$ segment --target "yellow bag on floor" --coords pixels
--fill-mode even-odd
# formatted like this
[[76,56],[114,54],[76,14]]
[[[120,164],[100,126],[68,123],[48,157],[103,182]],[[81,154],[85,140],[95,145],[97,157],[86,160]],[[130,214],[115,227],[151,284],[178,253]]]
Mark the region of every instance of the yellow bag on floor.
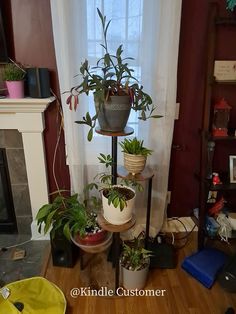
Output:
[[[0,298],[0,314],[20,314],[18,313],[27,314],[65,314],[66,308],[66,301],[63,292],[55,285],[42,277],[34,277],[18,281],[8,284],[3,288],[1,289]],[[17,302],[23,303],[24,308],[21,312],[13,304]],[[5,300],[3,296],[7,296],[8,293],[9,295]]]

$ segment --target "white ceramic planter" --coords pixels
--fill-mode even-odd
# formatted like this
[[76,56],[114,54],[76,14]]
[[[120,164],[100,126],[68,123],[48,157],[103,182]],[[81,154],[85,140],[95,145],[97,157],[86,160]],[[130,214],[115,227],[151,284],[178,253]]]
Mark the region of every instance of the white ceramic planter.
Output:
[[[127,206],[125,206],[122,212],[118,206],[116,209],[112,203],[109,206],[108,201],[108,199],[102,194],[102,195],[103,215],[103,217],[110,223],[116,225],[120,225],[124,224],[132,219],[132,215],[134,204],[135,196],[131,199],[127,201]],[[135,192],[132,188],[128,187],[124,187],[134,192],[135,193]],[[125,188],[123,187],[125,186],[118,185],[116,186],[121,187]]]
[[137,289],[139,290],[144,288],[146,284],[149,270],[149,263],[146,268],[139,270],[135,271],[129,270],[121,266],[121,273],[122,283],[123,287],[129,290],[133,289]]
[[125,153],[124,154],[124,166],[128,172],[134,175],[142,172],[145,167],[147,157],[142,155],[136,155]]

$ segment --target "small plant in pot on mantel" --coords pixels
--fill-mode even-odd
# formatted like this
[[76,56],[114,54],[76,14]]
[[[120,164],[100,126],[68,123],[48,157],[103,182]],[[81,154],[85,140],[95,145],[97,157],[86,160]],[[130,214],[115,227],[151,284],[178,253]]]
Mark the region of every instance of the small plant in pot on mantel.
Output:
[[6,83],[7,88],[9,96],[9,98],[17,99],[18,98],[24,98],[24,80],[26,73],[24,69],[19,65],[17,63],[13,62],[14,63],[9,63],[5,65],[3,73],[3,79]]
[[145,287],[149,270],[151,251],[144,249],[143,242],[140,238],[136,238],[128,245],[124,243],[123,248],[121,255],[120,261],[121,269],[122,281],[124,288],[129,289],[142,289]]
[[107,40],[107,32],[111,21],[106,22],[106,16],[103,16],[99,9],[97,9],[98,14],[101,21],[104,41],[101,45],[104,52],[103,57],[99,59],[96,66],[90,67],[86,59],[80,68],[80,73],[82,77],[82,82],[77,86],[73,87],[66,93],[70,94],[66,101],[71,110],[74,105],[75,111],[78,104],[78,96],[84,93],[87,95],[92,91],[94,95],[96,113],[92,118],[88,111],[81,121],[75,121],[79,124],[89,125],[88,140],[91,141],[93,136],[93,130],[96,125],[96,121],[98,120],[101,130],[111,132],[119,132],[123,131],[128,120],[131,109],[141,112],[139,118],[144,121],[150,118],[158,118],[161,116],[153,114],[155,108],[149,95],[143,91],[143,86],[139,85],[138,81],[133,75],[134,70],[128,66],[128,61],[134,59],[129,57],[125,58],[122,57],[123,49],[121,44],[114,53],[109,50]]
[[124,139],[124,141],[119,143],[121,147],[124,154],[124,166],[128,172],[134,175],[142,172],[145,167],[146,163],[147,156],[151,155],[153,151],[143,146],[143,140],[138,140],[136,137],[132,139]]

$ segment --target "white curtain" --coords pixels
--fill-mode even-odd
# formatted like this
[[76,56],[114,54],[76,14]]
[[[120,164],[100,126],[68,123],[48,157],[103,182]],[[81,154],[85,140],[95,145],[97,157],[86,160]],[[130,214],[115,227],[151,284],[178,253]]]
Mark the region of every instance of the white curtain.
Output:
[[[146,91],[150,93],[158,109],[157,113],[164,116],[160,119],[151,119],[147,122],[139,122],[139,137],[144,139],[145,145],[154,151],[148,162],[154,170],[155,174],[153,181],[152,200],[152,218],[151,223],[157,233],[160,229],[165,215],[169,168],[171,146],[173,133],[176,102],[177,68],[179,37],[182,0],[143,0],[142,46],[140,51],[141,57],[142,75],[141,79]],[[76,83],[74,77],[78,72],[79,66],[86,56],[87,51],[86,10],[86,0],[51,0],[51,7],[55,49],[61,92],[66,91]],[[92,143],[84,142],[84,128],[74,123],[84,113],[81,105],[76,113],[69,111],[65,101],[65,95],[62,95],[64,118],[67,159],[70,170],[72,191],[81,193],[85,182],[93,177],[98,170],[98,166],[91,164],[90,157],[94,148],[94,155],[98,152],[110,153],[110,140],[96,137]],[[137,217],[138,223],[144,223],[146,200],[143,195],[138,197],[143,200]],[[89,147],[88,153],[84,153],[84,146]]]

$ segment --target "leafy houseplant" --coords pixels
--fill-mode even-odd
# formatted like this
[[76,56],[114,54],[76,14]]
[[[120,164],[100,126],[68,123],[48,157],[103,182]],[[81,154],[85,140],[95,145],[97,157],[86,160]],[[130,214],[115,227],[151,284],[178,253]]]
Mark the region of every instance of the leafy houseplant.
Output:
[[138,140],[136,137],[132,139],[126,139],[122,142],[118,144],[122,147],[122,152],[124,152],[124,166],[128,172],[133,174],[134,175],[138,173],[142,172],[145,167],[147,156],[151,155],[152,152],[153,151],[143,146],[143,140]]
[[135,238],[131,244],[132,245],[123,244],[123,248],[121,256],[120,263],[122,268],[123,286],[128,289],[141,289],[145,286],[147,278],[149,268],[151,252],[143,248],[142,242],[139,238]]
[[[39,232],[41,233],[43,224],[44,226],[44,233],[46,233],[51,229],[51,234],[53,239],[57,232],[63,233],[65,237],[69,240],[73,237],[79,235],[81,241],[86,241],[90,240],[97,243],[101,240],[102,241],[106,233],[100,233],[103,231],[99,226],[97,222],[96,215],[92,212],[87,211],[85,205],[78,201],[78,194],[66,197],[59,192],[59,195],[55,197],[52,203],[43,205],[39,210],[36,217]],[[96,234],[93,238],[91,238],[91,234]]]
[[[120,185],[112,185],[112,175],[105,173],[100,173],[95,176],[94,181],[86,186],[86,190],[89,191],[95,189],[101,192],[102,197],[103,213],[104,216],[107,221],[115,225],[120,225],[125,223],[132,219],[132,210],[134,205],[135,193],[134,189],[131,187],[136,187],[140,190],[142,190],[142,186],[136,182],[132,180],[122,180]],[[100,162],[104,164],[107,168],[112,165],[113,161],[110,155],[99,154],[101,155],[98,158]]]
[[6,82],[7,87],[10,99],[11,98],[23,98],[24,96],[24,82],[25,74],[26,74],[25,70],[21,68],[18,64],[14,63],[9,63],[5,66],[3,74],[3,78]]
[[[107,33],[111,20],[106,23],[106,16],[103,16],[99,9],[97,9],[98,14],[101,21],[102,26],[104,43],[100,45],[104,48],[104,56],[98,60],[97,65],[91,68],[86,59],[82,64],[80,68],[80,73],[82,76],[82,82],[78,86],[72,87],[68,93],[70,94],[67,99],[67,103],[71,109],[73,104],[76,111],[78,103],[78,96],[84,93],[87,95],[93,91],[95,101],[96,113],[92,118],[88,111],[81,121],[75,121],[79,124],[84,124],[90,127],[88,134],[88,140],[91,141],[93,136],[93,130],[96,124],[97,118],[102,130],[115,132],[122,131],[127,123],[130,111],[132,109],[140,112],[139,119],[146,120],[150,118],[157,118],[161,116],[153,114],[155,108],[149,95],[143,91],[143,86],[140,86],[137,79],[133,75],[134,70],[129,67],[128,61],[134,58],[122,58],[123,49],[121,44],[117,49],[115,54],[111,54],[108,48],[107,37]],[[122,116],[122,121],[116,119]],[[118,111],[115,109],[119,107]]]

